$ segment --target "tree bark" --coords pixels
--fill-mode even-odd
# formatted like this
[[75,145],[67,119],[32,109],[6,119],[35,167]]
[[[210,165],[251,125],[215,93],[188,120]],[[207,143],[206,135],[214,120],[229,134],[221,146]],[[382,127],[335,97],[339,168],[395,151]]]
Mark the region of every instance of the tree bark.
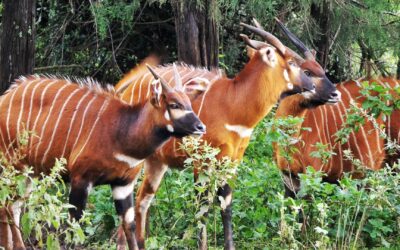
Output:
[[314,40],[314,44],[316,45],[317,57],[319,62],[323,68],[327,67],[329,60],[328,56],[329,54],[329,50],[331,42],[332,42],[330,37],[331,29],[331,22],[332,12],[330,4],[330,1],[325,0],[321,2],[313,2],[311,5],[311,15],[315,21],[318,27],[319,33]]
[[202,5],[201,9],[195,2],[197,1],[177,0],[173,2],[174,8],[176,35],[177,33],[178,60],[193,65],[200,66],[204,66],[209,68],[218,66],[218,54],[219,42],[218,25],[213,13],[216,6],[216,0],[202,0]]
[[34,66],[34,56],[35,46],[34,42],[35,34],[35,26],[36,0],[4,0],[3,3],[4,7],[2,25],[0,57],[0,94],[2,94],[16,77],[32,73]]

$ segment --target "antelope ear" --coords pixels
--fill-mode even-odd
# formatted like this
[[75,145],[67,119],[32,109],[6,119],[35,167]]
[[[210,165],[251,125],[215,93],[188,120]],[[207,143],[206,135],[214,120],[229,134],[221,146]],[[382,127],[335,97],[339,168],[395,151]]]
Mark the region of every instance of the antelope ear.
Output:
[[161,87],[161,84],[160,79],[156,80],[154,80],[151,84],[150,89],[151,87],[151,92],[150,101],[153,106],[157,108],[161,107],[162,85]]
[[189,96],[190,100],[194,100],[196,97],[205,92],[210,84],[210,81],[207,79],[199,77],[197,77],[192,79],[187,83],[185,85],[185,93]]
[[255,54],[256,52],[257,51],[249,46],[246,46],[247,55],[250,60]]
[[259,51],[263,61],[272,68],[276,66],[277,62],[277,58],[275,49],[271,47],[265,47],[259,50]]
[[316,57],[316,50],[312,49],[311,48],[311,52],[314,57],[315,59]]

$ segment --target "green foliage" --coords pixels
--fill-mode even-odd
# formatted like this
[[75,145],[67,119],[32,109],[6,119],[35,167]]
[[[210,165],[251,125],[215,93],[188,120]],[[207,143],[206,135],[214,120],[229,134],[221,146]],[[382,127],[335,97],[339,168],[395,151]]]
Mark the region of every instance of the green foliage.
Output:
[[102,40],[109,36],[108,35],[111,23],[115,22],[120,23],[127,26],[125,27],[121,27],[125,30],[132,29],[133,23],[134,15],[136,11],[140,6],[140,1],[137,0],[130,3],[121,0],[117,1],[103,0],[105,1],[98,1],[94,2],[90,1],[92,9],[96,24],[96,28]]
[[[13,168],[4,157],[1,157],[0,172],[0,208],[10,208],[16,201],[21,205],[22,211],[20,221],[20,227],[24,240],[28,246],[36,246],[40,248],[53,249],[59,249],[63,246],[70,246],[73,244],[79,244],[85,242],[85,235],[78,222],[69,220],[69,215],[68,210],[71,206],[65,202],[66,186],[63,184],[60,173],[65,170],[65,160],[57,160],[49,175],[42,175],[40,179],[31,177],[33,172],[31,168],[26,168],[22,171],[18,171]],[[80,222],[87,223],[85,216]]]

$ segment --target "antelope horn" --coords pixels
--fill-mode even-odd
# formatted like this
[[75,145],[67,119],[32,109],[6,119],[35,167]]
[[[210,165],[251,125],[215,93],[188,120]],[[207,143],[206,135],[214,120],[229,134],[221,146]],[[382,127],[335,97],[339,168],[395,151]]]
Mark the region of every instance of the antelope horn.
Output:
[[165,80],[158,75],[150,65],[146,64],[146,65],[149,70],[153,75],[156,80],[160,80],[161,85],[163,90],[167,91],[168,92],[172,91],[171,87],[168,84]]
[[315,61],[315,58],[311,52],[304,44],[304,43],[291,32],[287,29],[285,25],[277,18],[275,16],[275,19],[278,24],[278,25],[280,28],[293,44],[304,54],[306,59]]
[[181,91],[183,91],[183,87],[182,80],[180,76],[177,68],[175,63],[173,63],[174,76],[175,84],[175,89]]
[[240,25],[248,29],[254,33],[262,37],[269,43],[276,48],[283,54],[281,55],[286,55],[286,48],[282,43],[280,40],[270,33],[262,29],[249,25],[248,24],[240,23]]
[[[294,51],[288,47],[284,46],[286,47],[287,54],[288,53],[293,56],[298,64],[299,65],[301,65],[305,60],[299,55]],[[252,21],[255,26],[260,29],[263,29],[264,30],[260,23],[254,18],[253,17]]]
[[262,29],[263,29],[260,23],[254,18],[253,17],[252,21],[255,27]]
[[240,34],[240,36],[244,41],[246,44],[253,48],[258,50],[259,49],[266,46],[268,45],[264,42],[259,41],[250,39],[247,35],[243,34]]

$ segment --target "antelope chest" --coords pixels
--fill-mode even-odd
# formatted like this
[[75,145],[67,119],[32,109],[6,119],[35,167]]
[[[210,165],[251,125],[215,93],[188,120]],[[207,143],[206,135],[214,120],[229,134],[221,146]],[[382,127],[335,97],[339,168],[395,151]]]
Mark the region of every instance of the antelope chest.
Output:
[[133,169],[139,165],[145,160],[143,159],[138,159],[124,154],[118,153],[114,153],[114,159],[123,164],[124,164],[131,169]]
[[239,125],[225,124],[225,129],[235,134],[241,138],[249,138],[251,135],[253,131],[253,128],[251,128],[241,125]]

